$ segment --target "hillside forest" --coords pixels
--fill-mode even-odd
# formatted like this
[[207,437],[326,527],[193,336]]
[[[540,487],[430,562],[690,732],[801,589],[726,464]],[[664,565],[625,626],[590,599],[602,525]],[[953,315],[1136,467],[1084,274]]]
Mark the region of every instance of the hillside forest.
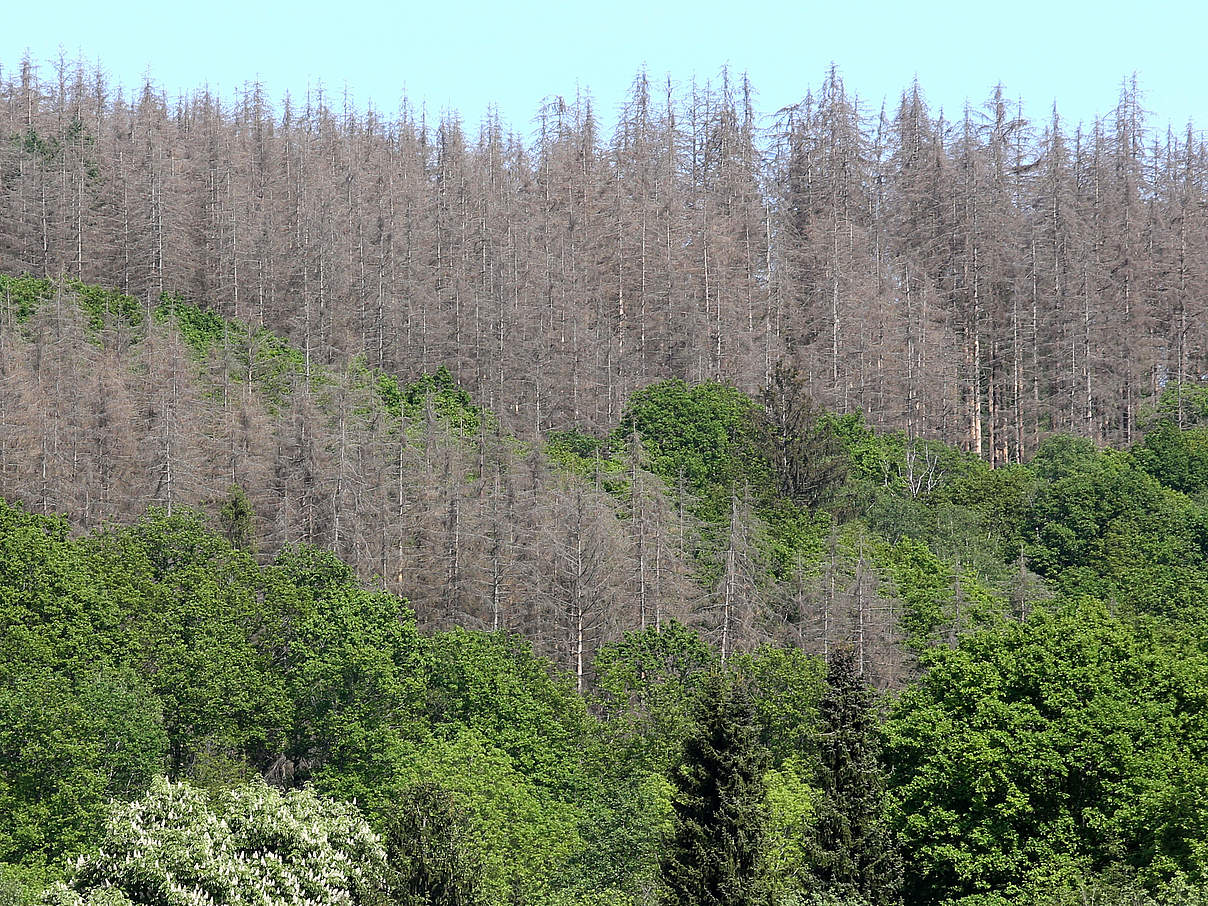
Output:
[[1055,110],[1035,121],[1001,88],[954,116],[929,109],[917,83],[880,110],[850,96],[834,68],[797,106],[764,114],[745,76],[682,84],[637,76],[611,136],[602,135],[589,95],[547,100],[522,135],[488,115],[478,133],[405,103],[392,115],[321,90],[275,103],[254,83],[230,98],[109,85],[102,69],[60,60],[48,78],[28,59],[0,73],[0,903],[4,906],[571,906],[1088,906],[1203,906],[1208,895],[1208,150],[1201,132],[1153,132],[1133,82],[1107,117],[1072,127]]

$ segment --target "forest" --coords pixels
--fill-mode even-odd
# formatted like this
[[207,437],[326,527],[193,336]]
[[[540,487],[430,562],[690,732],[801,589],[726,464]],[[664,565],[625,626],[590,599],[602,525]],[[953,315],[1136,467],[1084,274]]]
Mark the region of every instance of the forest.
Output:
[[1208,515],[1208,148],[1200,132],[1153,134],[1133,82],[1108,117],[1070,128],[1055,111],[1036,124],[1003,91],[949,119],[909,85],[895,109],[866,110],[833,68],[798,106],[764,115],[745,76],[684,85],[637,75],[612,137],[602,135],[588,95],[544,102],[525,136],[489,117],[477,137],[405,104],[392,117],[322,92],[274,103],[253,83],[232,99],[109,86],[101,69],[61,60],[47,81],[30,60],[0,74],[0,905],[189,906],[315,904],[775,906],[1202,906],[1208,895]]

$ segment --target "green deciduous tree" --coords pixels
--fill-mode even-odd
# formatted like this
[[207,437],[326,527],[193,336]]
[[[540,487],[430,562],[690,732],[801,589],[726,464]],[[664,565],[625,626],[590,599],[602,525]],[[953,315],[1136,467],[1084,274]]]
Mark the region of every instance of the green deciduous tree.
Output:
[[722,523],[728,517],[731,492],[744,486],[763,492],[773,485],[766,456],[765,429],[757,403],[733,386],[712,381],[693,386],[677,379],[656,383],[632,395],[612,440],[622,449],[636,431],[640,435],[651,471],[670,482],[682,476],[688,490],[697,500],[698,515],[712,523]]
[[597,651],[594,664],[601,708],[605,717],[604,732],[610,740],[613,756],[641,770],[665,773],[678,758],[683,741],[693,726],[692,702],[702,682],[718,665],[718,653],[696,633],[677,622],[671,620],[660,630],[650,629],[625,635],[620,641],[603,646]]
[[133,803],[113,805],[95,852],[73,865],[66,880],[51,887],[44,898],[47,906],[73,906],[136,903],[146,906],[203,906],[210,903],[231,906],[365,906],[382,902],[386,875],[385,851],[380,841],[352,806],[320,798],[310,792],[283,793],[261,784],[226,791],[212,798],[186,784],[175,784],[157,780],[146,797]]
[[1205,854],[1197,843],[1203,829],[1201,760],[1205,750],[1204,655],[1185,643],[1171,644],[1128,626],[1097,601],[1083,598],[1037,607],[1024,622],[1009,621],[965,638],[956,649],[936,648],[927,655],[927,673],[898,700],[884,727],[885,758],[890,767],[893,822],[903,838],[907,902],[949,902],[972,896],[1023,897],[1026,891],[1073,884],[1123,861],[1153,876],[1203,872]]

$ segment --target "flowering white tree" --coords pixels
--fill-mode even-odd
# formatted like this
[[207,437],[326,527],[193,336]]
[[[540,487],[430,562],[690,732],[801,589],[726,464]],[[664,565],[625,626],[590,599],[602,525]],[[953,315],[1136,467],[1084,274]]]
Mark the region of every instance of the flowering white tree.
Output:
[[46,906],[124,906],[131,903],[170,906],[357,906],[375,900],[382,891],[386,865],[384,846],[352,805],[320,798],[310,791],[284,793],[264,785],[254,785],[213,794],[160,778],[141,801],[114,804],[95,853],[80,858],[69,870],[68,880],[52,886],[44,895]]

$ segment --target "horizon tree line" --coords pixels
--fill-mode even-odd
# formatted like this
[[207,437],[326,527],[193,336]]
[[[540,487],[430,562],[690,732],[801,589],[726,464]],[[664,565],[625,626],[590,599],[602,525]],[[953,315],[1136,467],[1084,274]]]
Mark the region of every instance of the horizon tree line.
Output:
[[1204,314],[1208,287],[1208,152],[1202,131],[1150,131],[1136,81],[1124,84],[1114,112],[1073,129],[1054,111],[1034,120],[998,86],[986,101],[951,118],[931,111],[918,83],[905,88],[896,107],[869,108],[847,91],[835,67],[801,102],[767,117],[756,110],[751,82],[723,70],[717,82],[678,84],[636,75],[611,136],[603,134],[589,95],[550,98],[539,109],[531,138],[507,131],[495,114],[470,136],[454,112],[432,120],[405,101],[393,116],[317,89],[274,105],[258,82],[225,99],[205,89],[173,100],[149,80],[128,95],[109,83],[102,68],[60,58],[46,80],[28,57],[0,73],[0,270],[100,282],[149,301],[176,292],[224,314],[282,332],[304,350],[306,369],[364,355],[368,365],[408,377],[446,365],[461,384],[521,436],[575,427],[601,431],[616,423],[628,394],[659,379],[725,380],[755,395],[782,361],[800,370],[819,405],[864,413],[871,423],[957,444],[996,464],[1023,460],[1050,431],[1068,431],[1111,443],[1132,443],[1159,394],[1173,387],[1179,423],[1193,416],[1183,394],[1208,375]]

